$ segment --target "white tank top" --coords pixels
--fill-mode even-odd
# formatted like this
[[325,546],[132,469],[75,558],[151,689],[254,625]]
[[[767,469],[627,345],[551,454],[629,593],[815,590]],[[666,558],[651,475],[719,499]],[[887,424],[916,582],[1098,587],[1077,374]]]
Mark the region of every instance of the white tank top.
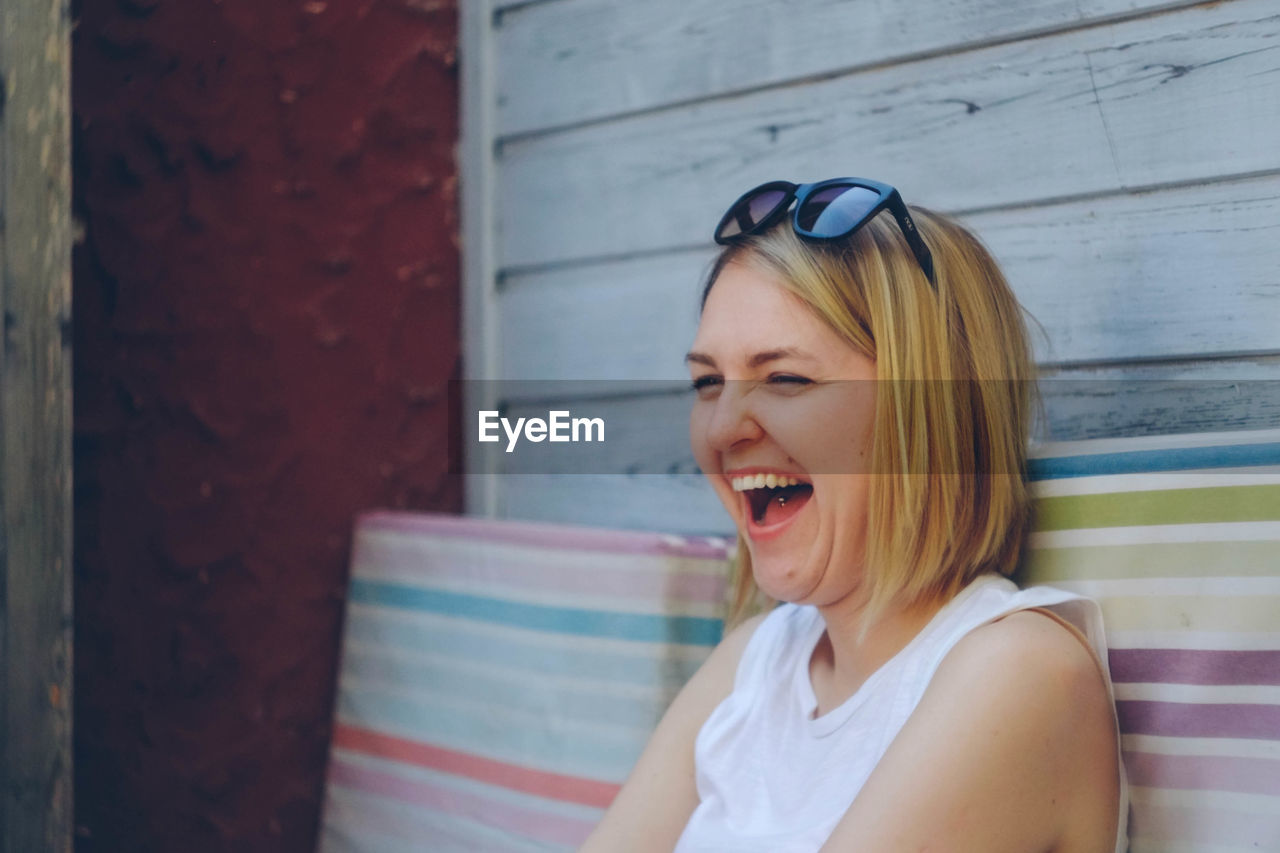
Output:
[[[944,656],[969,631],[1008,613],[1031,607],[1044,607],[1079,629],[1101,663],[1114,708],[1101,615],[1097,602],[1054,587],[1038,586],[1020,590],[1009,578],[985,573],[945,604],[907,645],[869,677],[847,702],[813,720],[817,705],[807,666],[826,625],[816,607],[782,603],[760,622],[741,656],[732,693],[708,716],[695,741],[696,785],[700,800],[675,849],[675,853],[759,851],[765,853],[812,853],[824,844],[916,706]],[[1115,853],[1127,851],[1128,787],[1121,764],[1119,825]]]

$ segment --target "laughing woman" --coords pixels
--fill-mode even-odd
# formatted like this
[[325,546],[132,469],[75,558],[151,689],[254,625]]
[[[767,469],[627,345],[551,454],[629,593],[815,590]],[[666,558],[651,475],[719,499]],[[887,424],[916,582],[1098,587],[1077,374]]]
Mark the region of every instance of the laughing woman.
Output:
[[[1018,588],[1011,579],[1030,522],[1024,458],[1034,371],[1017,301],[989,254],[969,232],[944,216],[904,205],[895,189],[871,180],[843,178],[800,186],[780,181],[755,188],[732,205],[715,233],[723,248],[704,291],[701,322],[688,359],[696,392],[690,435],[698,462],[737,526],[740,548],[730,632],[676,698],[584,851],[971,851],[975,853],[1122,853],[1126,846],[1127,794],[1099,611],[1095,602],[1051,587]],[[744,619],[759,592],[780,605]]]

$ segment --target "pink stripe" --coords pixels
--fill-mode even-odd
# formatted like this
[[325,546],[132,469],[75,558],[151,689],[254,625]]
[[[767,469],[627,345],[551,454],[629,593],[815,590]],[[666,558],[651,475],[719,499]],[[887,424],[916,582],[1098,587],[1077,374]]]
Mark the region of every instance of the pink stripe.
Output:
[[356,521],[357,529],[381,529],[407,533],[421,533],[560,549],[677,556],[711,559],[725,559],[730,545],[722,539],[695,537],[679,537],[643,532],[503,520],[483,519],[442,514],[412,513],[380,510],[361,514]]
[[[345,842],[339,849],[365,849],[371,838],[390,837],[420,845],[429,839],[433,850],[446,841],[451,842],[454,849],[466,849],[474,844],[474,839],[461,832],[449,832],[457,826],[430,825],[420,820],[415,820],[382,802],[370,800],[353,801],[338,794],[337,787],[332,786],[326,799],[322,821],[323,830],[338,836]],[[327,844],[320,849],[331,849]]]
[[1272,759],[1219,756],[1171,755],[1125,751],[1124,761],[1129,780],[1134,785],[1160,788],[1213,790],[1255,794],[1280,795],[1280,761]]
[[1120,700],[1115,703],[1121,732],[1127,734],[1144,734],[1186,737],[1221,737],[1271,740],[1280,738],[1280,705],[1235,703],[1229,704],[1163,702],[1142,700]]
[[336,758],[330,764],[329,783],[394,799],[460,819],[466,819],[538,840],[574,846],[580,845],[595,827],[592,822],[530,809],[467,792],[458,791],[425,781],[408,779],[370,768],[357,766]]
[[705,574],[671,571],[669,566],[603,571],[555,563],[542,565],[482,558],[468,561],[463,567],[441,561],[424,561],[422,554],[401,540],[390,540],[375,535],[364,525],[357,536],[353,564],[362,567],[377,567],[379,574],[389,571],[416,577],[459,576],[464,568],[466,579],[496,584],[509,589],[553,590],[579,594],[595,594],[665,602],[680,601],[717,604],[723,600],[728,573]]
[[1130,828],[1130,840],[1136,839],[1187,842],[1191,841],[1222,845],[1254,846],[1260,850],[1274,850],[1276,842],[1280,837],[1280,813],[1266,814],[1205,808],[1176,808],[1134,803]]
[[1109,663],[1112,680],[1118,683],[1168,683],[1214,685],[1280,685],[1280,650],[1211,650],[1134,648],[1130,649],[1110,649]]
[[605,809],[610,805],[620,788],[617,784],[537,770],[353,726],[337,724],[333,734],[333,745],[350,750],[468,777],[493,785],[546,797]]

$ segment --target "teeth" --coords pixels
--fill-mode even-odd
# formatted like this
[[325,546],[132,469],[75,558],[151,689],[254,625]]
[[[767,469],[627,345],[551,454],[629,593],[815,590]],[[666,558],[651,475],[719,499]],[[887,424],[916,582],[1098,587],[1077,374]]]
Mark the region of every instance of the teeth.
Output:
[[769,473],[771,474],[758,474],[731,478],[732,490],[740,492],[754,489],[786,487],[799,485],[801,481],[796,478]]

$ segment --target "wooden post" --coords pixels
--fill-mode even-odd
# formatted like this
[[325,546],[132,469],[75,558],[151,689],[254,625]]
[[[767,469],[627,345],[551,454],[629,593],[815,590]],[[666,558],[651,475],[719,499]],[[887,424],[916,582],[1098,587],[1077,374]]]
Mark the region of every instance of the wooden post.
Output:
[[70,15],[67,0],[4,0],[0,7],[0,298],[4,327],[0,359],[0,790],[0,853],[40,853],[72,850],[71,643],[71,539],[70,88]]

